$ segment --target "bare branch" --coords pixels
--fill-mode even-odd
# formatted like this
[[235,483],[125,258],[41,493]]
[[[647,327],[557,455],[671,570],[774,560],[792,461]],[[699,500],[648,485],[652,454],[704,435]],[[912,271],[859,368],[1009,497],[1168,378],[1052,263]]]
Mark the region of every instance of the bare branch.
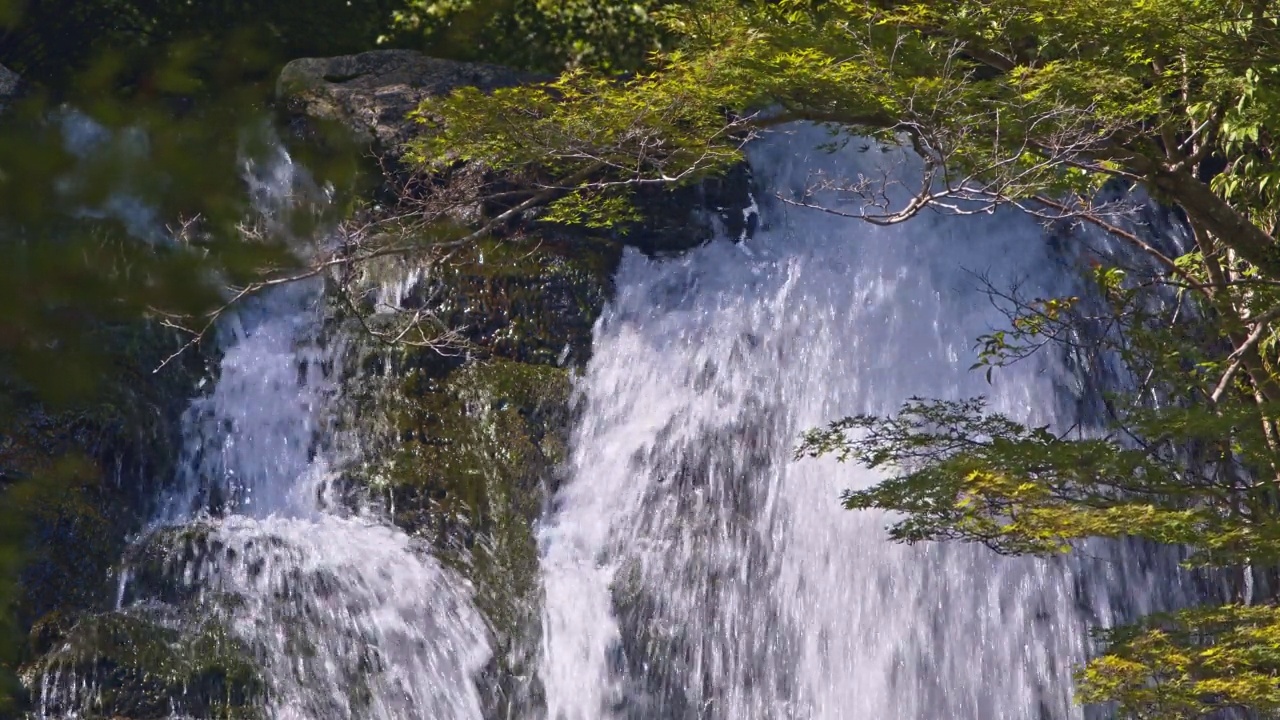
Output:
[[1210,399],[1214,405],[1219,403],[1222,396],[1230,386],[1232,380],[1245,361],[1246,356],[1254,350],[1270,328],[1270,323],[1280,316],[1280,306],[1276,306],[1261,314],[1252,320],[1255,326],[1253,330],[1237,348],[1229,355],[1230,364],[1212,393]]

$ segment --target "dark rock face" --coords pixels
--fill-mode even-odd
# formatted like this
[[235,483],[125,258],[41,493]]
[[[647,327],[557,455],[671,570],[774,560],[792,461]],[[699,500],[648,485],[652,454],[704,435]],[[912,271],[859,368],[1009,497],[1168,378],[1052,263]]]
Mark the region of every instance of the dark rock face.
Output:
[[170,482],[179,444],[178,420],[203,368],[203,359],[194,354],[172,365],[166,373],[152,374],[151,369],[176,348],[177,338],[168,331],[146,322],[103,330],[103,385],[95,396],[55,409],[42,404],[35,395],[15,385],[0,385],[0,393],[9,404],[0,415],[0,491],[13,490],[15,494],[0,499],[26,523],[27,550],[17,611],[23,628],[37,622],[47,613],[95,609],[111,599],[109,572],[125,547],[126,536],[140,526],[158,492]]
[[681,252],[697,246],[720,234],[736,241],[754,234],[756,221],[752,198],[752,179],[749,167],[742,162],[721,176],[709,178],[697,184],[672,189],[650,189],[638,195],[637,200],[644,219],[623,238],[624,243],[649,255],[662,255]]
[[410,50],[377,50],[353,55],[328,58],[305,58],[292,61],[283,68],[277,83],[277,96],[292,117],[341,123],[376,144],[382,151],[394,153],[397,147],[410,138],[414,125],[405,117],[428,97],[446,94],[456,88],[470,86],[488,90],[516,85],[533,78],[500,66],[435,59]]
[[103,383],[99,393],[69,405],[49,407],[16,383],[3,383],[0,393],[7,405],[0,414],[0,522],[17,524],[24,540],[23,565],[14,609],[14,632],[27,636],[25,675],[29,681],[51,662],[49,653],[72,642],[70,634],[83,618],[95,616],[114,605],[113,573],[130,536],[138,530],[160,488],[170,480],[177,451],[178,418],[202,370],[202,360],[194,356],[172,366],[168,372],[153,375],[150,370],[176,347],[169,332],[145,323],[104,329]]
[[607,239],[586,237],[562,238],[547,232],[529,240],[529,244],[485,240],[463,255],[461,260],[440,274],[439,281],[446,286],[437,294],[444,299],[439,315],[450,327],[463,328],[470,342],[490,356],[523,363],[565,367],[580,367],[589,357],[593,325],[613,291],[612,276],[622,255],[620,245]]

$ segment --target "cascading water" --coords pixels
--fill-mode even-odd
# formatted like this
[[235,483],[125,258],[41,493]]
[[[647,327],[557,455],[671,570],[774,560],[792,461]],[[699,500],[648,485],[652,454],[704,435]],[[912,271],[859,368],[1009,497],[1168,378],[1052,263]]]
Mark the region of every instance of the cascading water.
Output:
[[[658,262],[631,254],[618,272],[618,296],[597,329],[593,357],[580,383],[581,419],[573,434],[567,477],[542,536],[546,604],[542,672],[551,720],[626,718],[913,720],[1067,718],[1083,714],[1072,702],[1072,665],[1087,657],[1087,627],[1168,602],[1167,564],[1105,547],[1093,557],[1049,561],[1003,558],[974,547],[889,545],[884,533],[887,517],[841,510],[838,491],[876,482],[869,472],[827,461],[792,462],[790,454],[800,431],[855,412],[890,413],[911,396],[958,398],[987,394],[994,409],[1032,423],[1065,427],[1077,421],[1082,378],[1047,354],[996,373],[990,386],[971,367],[974,337],[1003,323],[970,272],[986,273],[996,286],[1016,281],[1046,297],[1073,290],[1075,271],[1050,251],[1036,222],[1013,213],[960,219],[926,215],[892,228],[766,203],[762,232],[741,246],[718,240],[677,260]],[[802,189],[815,171],[869,170],[894,158],[876,151],[830,155],[811,149],[828,138],[815,129],[801,129],[757,146],[751,164],[769,190]]]
[[265,669],[271,718],[306,720],[349,718],[479,718],[480,706],[472,675],[488,657],[484,624],[471,607],[465,582],[440,567],[404,534],[369,517],[343,517],[326,510],[322,501],[334,449],[325,442],[324,407],[333,400],[332,373],[337,351],[325,352],[311,335],[318,329],[315,289],[297,288],[266,300],[263,321],[245,329],[223,358],[221,379],[212,393],[192,407],[188,493],[200,498],[199,506],[225,507],[225,516],[213,522],[209,543],[217,551],[191,570],[190,582],[206,593],[234,598],[233,630],[252,647]]
[[[203,622],[212,616],[249,649],[263,674],[266,716],[279,720],[480,718],[480,702],[473,676],[489,657],[485,624],[471,605],[467,583],[441,566],[405,534],[370,516],[341,512],[325,498],[330,479],[347,451],[330,422],[336,400],[341,346],[322,339],[322,293],[318,282],[286,285],[242,306],[224,326],[220,370],[212,392],[194,400],[186,415],[179,482],[151,532],[138,543],[146,556],[149,544],[161,544],[166,576],[162,598],[126,570],[119,593],[122,612],[153,610],[159,600],[180,596]],[[261,221],[271,225],[283,208],[305,194],[305,179],[282,150],[270,165],[250,165],[247,178]],[[52,694],[45,698],[42,717],[75,717],[78,703]],[[174,698],[175,715],[183,715],[181,698]]]
[[[201,493],[197,508],[227,504],[227,515],[216,523],[212,541],[221,550],[192,580],[207,592],[233,596],[239,606],[232,614],[235,630],[258,653],[267,676],[270,715],[280,720],[479,718],[480,704],[472,676],[488,658],[485,625],[469,603],[467,584],[442,568],[404,534],[369,517],[344,517],[327,510],[322,500],[332,462],[339,451],[323,421],[337,394],[334,379],[341,350],[320,344],[319,288],[298,285],[267,297],[256,321],[242,316],[236,339],[224,355],[215,391],[192,406],[188,452],[186,494]],[[260,197],[273,200],[294,178],[277,173],[256,188]]]

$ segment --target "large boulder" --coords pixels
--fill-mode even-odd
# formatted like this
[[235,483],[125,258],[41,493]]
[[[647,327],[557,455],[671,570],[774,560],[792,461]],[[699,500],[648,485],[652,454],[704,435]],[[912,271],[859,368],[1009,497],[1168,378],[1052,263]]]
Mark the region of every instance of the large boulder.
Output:
[[59,640],[26,671],[28,685],[39,688],[39,717],[111,718],[117,720],[159,720],[176,717],[260,720],[259,702],[267,688],[250,650],[214,616],[182,617],[169,608],[158,606],[82,616],[67,628],[58,630]]
[[428,97],[446,94],[455,88],[471,86],[486,90],[516,85],[531,80],[531,76],[501,66],[436,59],[408,50],[378,50],[353,55],[324,58],[305,58],[291,61],[282,69],[277,82],[277,98],[294,121],[318,120],[335,122],[350,128],[363,138],[375,142],[384,152],[393,152],[412,135],[413,124],[405,117]]

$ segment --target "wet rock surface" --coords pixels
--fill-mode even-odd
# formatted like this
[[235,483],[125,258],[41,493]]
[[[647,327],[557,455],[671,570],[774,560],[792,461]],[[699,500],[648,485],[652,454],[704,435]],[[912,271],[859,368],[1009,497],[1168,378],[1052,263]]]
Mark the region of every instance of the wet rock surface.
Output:
[[256,704],[266,689],[247,648],[233,637],[217,619],[183,617],[161,608],[143,608],[122,612],[85,615],[58,635],[63,637],[27,671],[34,686],[39,678],[44,712],[53,717],[79,712],[90,713],[87,717],[147,720],[178,716],[238,720],[255,720],[261,716]]

